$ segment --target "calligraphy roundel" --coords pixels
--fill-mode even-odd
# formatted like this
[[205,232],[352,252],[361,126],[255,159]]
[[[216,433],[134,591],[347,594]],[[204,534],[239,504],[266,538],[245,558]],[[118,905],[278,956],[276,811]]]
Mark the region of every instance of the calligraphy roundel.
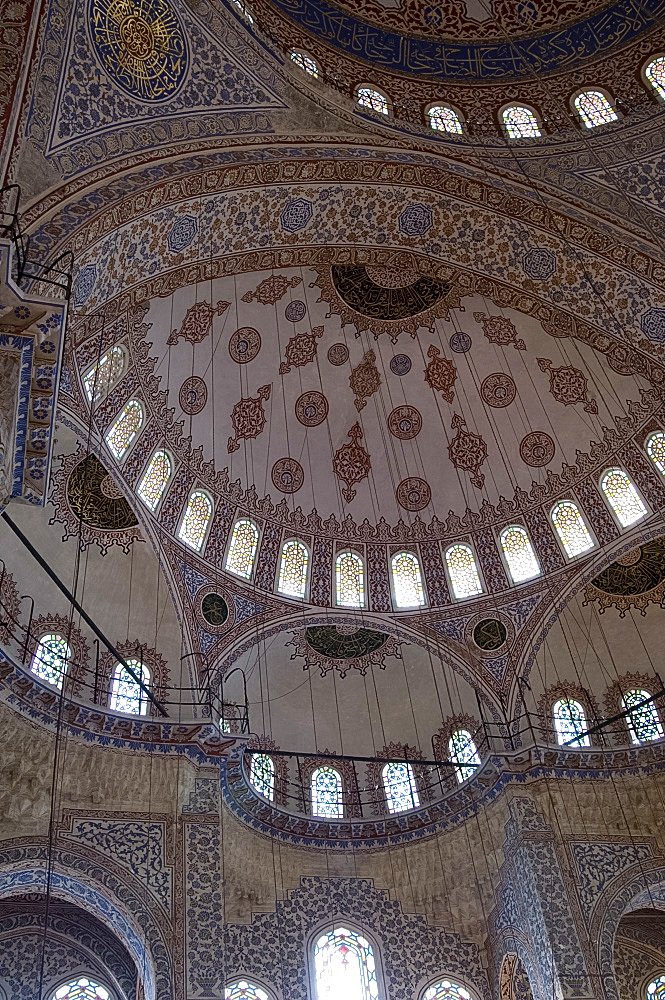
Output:
[[390,414],[388,418],[388,426],[391,434],[397,438],[403,440],[409,440],[416,437],[422,428],[422,418],[420,413],[416,408],[409,405],[404,405],[395,408]]
[[231,357],[237,364],[245,364],[253,360],[259,353],[261,346],[261,337],[259,333],[255,328],[244,327],[235,331],[231,336],[228,348]]
[[93,45],[103,69],[116,84],[134,97],[146,101],[163,101],[171,99],[181,87],[187,70],[188,56],[184,33],[177,14],[166,0],[89,0],[88,20]]
[[328,403],[326,397],[321,393],[315,390],[311,390],[302,394],[295,403],[295,411],[297,418],[302,425],[311,427],[320,425],[326,418],[328,413]]
[[419,511],[428,505],[431,499],[431,490],[427,482],[420,478],[416,477],[412,477],[402,481],[397,488],[396,493],[396,497],[399,504],[405,509],[409,511]]
[[275,487],[282,492],[289,494],[297,492],[303,484],[304,480],[304,471],[301,465],[295,459],[289,458],[283,458],[275,462],[273,466],[271,475],[272,481]]

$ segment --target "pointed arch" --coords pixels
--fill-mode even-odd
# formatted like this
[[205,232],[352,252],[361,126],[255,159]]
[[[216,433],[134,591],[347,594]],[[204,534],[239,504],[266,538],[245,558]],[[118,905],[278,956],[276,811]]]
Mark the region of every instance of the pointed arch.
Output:
[[279,592],[287,596],[303,599],[306,595],[309,554],[307,547],[301,541],[294,539],[288,539],[282,546],[278,587]]
[[445,560],[454,596],[458,599],[465,599],[482,593],[482,587],[473,551],[469,545],[462,543],[456,543],[448,548],[445,553]]
[[504,108],[501,113],[501,122],[509,140],[536,138],[542,136],[535,110],[525,105],[513,104]]
[[665,432],[661,431],[656,431],[649,436],[645,444],[647,455],[661,474],[665,474]]
[[247,979],[241,978],[233,981],[226,987],[224,996],[225,1000],[270,1000],[270,994],[255,983]]
[[500,535],[500,543],[513,583],[517,584],[531,579],[540,575],[540,568],[531,541],[527,532],[521,525],[511,525],[503,529]]
[[308,54],[302,50],[294,49],[290,53],[290,59],[301,69],[306,73],[311,76],[318,79],[320,74],[318,66],[315,60]]
[[[126,670],[122,663],[116,663],[111,681],[110,704],[110,710],[129,714],[146,715],[149,701],[146,695],[139,685]],[[141,679],[145,686],[149,687],[151,683],[151,670],[137,658],[129,658],[125,661]]]
[[459,729],[451,734],[448,745],[448,752],[449,758],[455,765],[455,772],[459,783],[463,782],[474,775],[477,767],[481,764],[480,757],[471,733],[464,729]]
[[124,458],[135,439],[143,424],[144,416],[143,406],[138,400],[134,399],[127,402],[120,413],[107,432],[105,440],[114,457],[119,461]]
[[648,85],[652,88],[654,92],[660,100],[665,100],[665,55],[661,54],[650,60],[644,68],[643,73]]
[[460,114],[449,105],[436,104],[429,107],[427,111],[428,125],[436,131],[445,132],[459,135],[463,134],[463,128]]
[[178,537],[189,547],[197,552],[201,551],[206,539],[213,512],[213,502],[207,493],[202,490],[195,490],[190,494],[187,504],[178,532]]
[[83,377],[84,388],[89,402],[96,403],[106,397],[111,390],[117,383],[125,372],[127,360],[127,351],[120,345],[114,345],[100,359],[87,370]]
[[161,449],[154,452],[139,485],[137,492],[139,497],[150,511],[154,513],[159,505],[173,472],[173,465],[169,455],[165,450]]
[[62,688],[64,678],[72,658],[72,650],[66,639],[59,633],[48,633],[41,636],[32,658],[31,671],[41,679],[46,681],[59,689]]
[[364,565],[361,557],[356,553],[349,551],[344,551],[337,556],[335,565],[336,573],[336,602],[339,606],[353,608],[363,608],[365,603]]
[[624,528],[636,523],[648,513],[646,506],[629,476],[622,469],[612,468],[604,471],[600,482],[601,488],[618,523]]
[[113,994],[99,982],[97,976],[93,978],[86,975],[82,975],[67,981],[53,991],[50,996],[50,1000],[113,1000]]
[[472,995],[465,987],[459,984],[452,978],[444,977],[425,988],[421,995],[420,1000],[473,1000]]
[[391,573],[395,603],[398,608],[422,607],[425,603],[425,597],[419,560],[415,554],[407,551],[403,551],[391,556]]
[[270,801],[273,801],[275,788],[275,767],[274,762],[271,756],[265,753],[253,753],[251,757],[250,772],[250,781],[254,788],[263,796]]
[[664,733],[658,710],[651,698],[650,692],[644,688],[634,688],[624,691],[622,697],[622,708],[629,713],[626,719],[632,743],[637,745],[661,739]]
[[245,579],[250,579],[253,571],[259,536],[259,529],[249,518],[240,518],[234,525],[225,564],[226,571]]
[[578,507],[573,501],[563,500],[554,505],[550,513],[550,517],[562,546],[568,558],[572,559],[594,547],[594,543],[585,521]]
[[420,798],[413,768],[411,764],[406,762],[388,762],[383,766],[381,774],[387,806],[390,813],[399,813],[411,809],[416,809],[420,807]]
[[328,765],[324,765],[315,769],[311,774],[310,783],[311,805],[312,815],[319,818],[330,819],[342,819],[344,815],[343,787],[342,776],[336,768]]
[[356,88],[356,100],[358,105],[363,108],[386,116],[390,115],[390,105],[387,97],[379,90],[369,86],[363,85]]
[[618,116],[608,96],[600,90],[596,89],[579,92],[572,103],[583,125],[588,129],[594,128],[618,120]]
[[590,747],[591,743],[590,738],[587,734],[588,724],[584,708],[580,702],[570,697],[564,697],[557,700],[552,707],[553,722],[558,744],[567,746],[571,748],[583,748]]
[[312,951],[316,1000],[384,1000],[378,979],[378,958],[372,945],[366,937],[344,925],[335,925],[331,930],[325,931],[315,939]]

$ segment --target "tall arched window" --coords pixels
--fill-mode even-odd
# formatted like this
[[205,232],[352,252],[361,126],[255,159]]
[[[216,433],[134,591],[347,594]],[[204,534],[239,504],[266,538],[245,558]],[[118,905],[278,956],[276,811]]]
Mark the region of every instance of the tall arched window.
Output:
[[519,105],[513,105],[504,109],[502,113],[502,120],[508,139],[536,138],[541,136],[538,120],[533,110],[528,107]]
[[574,100],[574,106],[586,128],[593,128],[614,121],[618,120],[618,116],[606,95],[596,89],[580,93]]
[[380,91],[364,86],[358,88],[356,92],[356,98],[359,106],[387,116],[389,113],[389,105],[387,99]]
[[461,783],[474,775],[476,769],[481,763],[477,748],[471,735],[467,730],[461,729],[454,732],[449,740],[448,747],[449,758],[455,765],[455,770],[458,781]]
[[113,1000],[110,992],[103,986],[96,981],[86,976],[80,976],[58,988],[51,996],[51,1000]]
[[553,707],[553,718],[558,744],[562,745],[566,744],[571,747],[590,747],[590,739],[586,732],[588,726],[583,706],[577,701],[571,698],[564,697],[556,702]]
[[422,1000],[471,1000],[471,994],[463,987],[447,979],[444,979],[428,987],[422,997]]
[[274,796],[275,776],[275,766],[273,760],[269,755],[261,753],[253,753],[251,756],[250,775],[250,782],[260,794],[272,802]]
[[335,768],[328,766],[318,767],[312,774],[310,786],[311,790],[311,799],[312,815],[319,818],[330,819],[343,819],[343,785],[341,775]]
[[344,927],[339,926],[319,937],[314,946],[314,967],[316,986],[316,1000],[380,1000],[375,957],[373,949],[368,940],[359,934]]
[[319,72],[318,65],[312,57],[299,50],[292,50],[290,55],[291,60],[300,68],[309,75],[315,78],[319,78]]
[[403,608],[423,606],[425,601],[419,561],[413,553],[407,552],[401,552],[394,555],[391,560],[391,567],[396,607]]
[[269,1000],[267,992],[255,984],[244,979],[240,979],[227,986],[225,990],[225,1000]]
[[446,549],[445,558],[453,590],[454,596],[459,599],[467,598],[482,593],[482,587],[472,550],[467,544],[458,543]]
[[57,633],[49,633],[41,637],[33,655],[31,666],[31,670],[35,675],[60,689],[63,683],[65,673],[72,658],[72,651],[65,638]]
[[503,530],[500,535],[500,542],[512,579],[515,584],[534,578],[540,574],[539,566],[528,534],[524,528],[518,525],[511,525]]
[[455,110],[448,106],[444,105],[434,105],[429,108],[427,112],[430,127],[435,130],[456,134],[463,134],[462,125],[459,116]]
[[301,599],[305,597],[307,580],[308,559],[309,559],[307,547],[301,542],[291,539],[285,542],[282,549],[278,588],[281,594]]
[[411,764],[404,762],[388,762],[381,771],[387,805],[390,813],[399,813],[410,809],[419,808],[420,804],[419,795],[414,773]]
[[153,455],[141,481],[138,488],[138,495],[151,512],[155,511],[161,499],[172,474],[172,465],[169,455],[163,450],[158,450]]
[[646,443],[646,450],[649,457],[661,474],[665,474],[665,433],[661,431],[657,431],[649,436]]
[[[662,738],[664,734],[658,711],[653,702],[648,700],[652,697],[649,692],[644,689],[637,688],[625,692],[622,697],[623,710],[630,711],[627,720],[632,742],[636,744],[653,741]],[[645,701],[649,703],[641,704]]]
[[97,402],[106,396],[121,377],[125,369],[126,351],[120,346],[116,345],[109,349],[98,362],[87,371],[83,378],[85,389],[89,402]]
[[569,558],[577,556],[593,547],[593,541],[580,511],[576,504],[567,499],[556,504],[553,508],[550,516],[565,551]]
[[647,514],[647,509],[628,475],[620,469],[614,468],[606,471],[603,475],[601,481],[601,487],[617,519],[622,527],[627,527],[638,521]]
[[363,561],[358,554],[351,552],[343,552],[338,555],[336,561],[336,584],[337,604],[344,607],[357,608],[364,608],[364,572]]
[[665,100],[665,55],[661,55],[652,60],[644,69],[644,74],[647,80],[656,93],[660,98]]
[[124,457],[135,438],[143,423],[143,408],[140,402],[136,400],[129,400],[106,434],[106,441],[115,458],[119,461]]
[[184,543],[195,551],[200,552],[203,547],[212,515],[213,506],[210,498],[204,491],[196,490],[191,493],[178,532],[178,536]]
[[[148,698],[139,685],[124,668],[122,664],[118,663],[115,668],[111,684],[110,707],[112,711],[143,715],[147,713]],[[131,658],[126,661],[145,686],[149,687],[151,679],[150,669],[135,658]]]
[[647,1000],[665,1000],[665,975],[661,975],[652,981],[647,987],[646,994],[647,992]]
[[248,519],[240,519],[235,523],[227,556],[225,567],[227,571],[249,580],[252,574],[259,536],[258,528]]

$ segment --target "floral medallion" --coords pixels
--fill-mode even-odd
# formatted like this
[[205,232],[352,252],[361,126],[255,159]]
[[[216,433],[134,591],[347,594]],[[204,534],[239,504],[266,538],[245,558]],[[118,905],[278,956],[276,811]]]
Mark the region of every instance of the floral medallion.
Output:
[[286,494],[291,494],[297,492],[303,484],[304,480],[304,472],[302,466],[295,459],[289,458],[281,458],[273,466],[271,476],[273,484],[278,490]]
[[502,315],[488,316],[481,312],[474,312],[474,319],[483,326],[483,334],[489,342],[504,346],[512,346],[518,350],[526,350],[526,345],[524,341],[517,337],[517,331],[511,320]]
[[285,317],[289,322],[296,323],[302,320],[306,313],[306,308],[305,303],[299,300],[293,300],[285,307]]
[[450,427],[458,431],[448,446],[450,460],[455,467],[471,473],[470,479],[473,485],[481,489],[484,484],[484,474],[478,471],[487,457],[487,446],[482,437],[467,430],[465,421],[460,415],[455,414]]
[[563,366],[554,368],[550,359],[538,358],[538,364],[542,372],[549,372],[549,391],[556,400],[567,406],[582,402],[586,412],[597,414],[598,410],[596,400],[588,398],[588,384],[586,376],[579,370],[571,366]]
[[206,404],[207,400],[207,387],[205,381],[201,378],[197,376],[191,376],[184,381],[179,392],[179,400],[180,406],[184,413],[191,415],[195,415],[202,411]]
[[327,353],[327,356],[330,363],[335,366],[341,366],[349,359],[349,349],[344,343],[336,343],[330,347]]
[[511,404],[515,398],[516,394],[516,386],[514,380],[508,375],[504,373],[492,373],[484,379],[481,385],[481,395],[485,403],[489,406],[495,408],[502,408]]
[[403,509],[414,512],[421,510],[429,504],[431,500],[431,490],[427,482],[420,478],[416,477],[411,477],[402,481],[397,488],[396,493],[397,502]]
[[198,344],[208,336],[212,328],[213,317],[223,315],[230,305],[227,301],[220,300],[215,307],[204,301],[196,303],[188,309],[182,324],[179,330],[173,330],[167,340],[167,345],[174,346],[181,338],[193,344]]
[[296,417],[302,425],[311,427],[320,425],[326,418],[328,414],[328,403],[326,397],[320,392],[315,390],[311,390],[302,394],[296,402],[295,407]]
[[310,363],[314,360],[317,354],[317,340],[323,336],[324,326],[319,326],[312,329],[312,333],[300,333],[290,339],[285,349],[285,361],[280,364],[279,373],[284,374],[288,373],[292,367],[301,367]]
[[546,433],[542,431],[533,431],[526,435],[522,440],[520,444],[520,455],[523,461],[528,465],[532,467],[541,467],[549,463],[555,455],[555,445],[553,439]]
[[390,414],[388,418],[388,427],[392,435],[401,440],[409,440],[415,438],[420,432],[422,428],[422,418],[420,413],[415,407],[408,405],[403,405],[395,408]]
[[371,350],[364,354],[361,362],[353,369],[349,378],[349,384],[355,395],[355,406],[358,412],[365,407],[368,397],[374,394],[379,388],[382,382],[380,375],[376,366],[376,354]]
[[355,423],[348,433],[350,441],[340,447],[335,453],[333,460],[333,470],[338,479],[347,485],[341,492],[348,504],[355,498],[357,490],[353,489],[353,484],[367,477],[371,468],[370,456],[360,443],[363,437],[363,433],[359,424]]
[[247,292],[243,295],[241,300],[246,303],[254,301],[264,305],[270,305],[274,306],[286,293],[290,288],[294,288],[301,283],[302,278],[298,276],[292,276],[290,279],[282,275],[272,275],[260,282],[256,289]]
[[235,331],[230,338],[228,348],[231,357],[237,364],[245,364],[251,362],[258,354],[261,348],[261,337],[259,333],[256,329],[248,327],[244,327]]
[[457,370],[452,361],[440,356],[440,350],[432,344],[428,349],[427,356],[430,360],[424,372],[425,380],[434,391],[440,391],[442,397],[449,403],[453,403],[454,393],[453,387],[457,377]]
[[227,450],[231,454],[239,449],[239,440],[257,437],[262,431],[266,422],[266,418],[263,406],[263,402],[269,399],[271,394],[271,385],[264,385],[258,389],[258,396],[254,398],[242,398],[235,405],[231,414],[231,420],[236,436],[229,436]]

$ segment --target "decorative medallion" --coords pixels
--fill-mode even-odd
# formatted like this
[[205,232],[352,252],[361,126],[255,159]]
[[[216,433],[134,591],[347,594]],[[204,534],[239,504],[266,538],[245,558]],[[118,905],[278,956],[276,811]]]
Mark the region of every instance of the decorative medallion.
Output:
[[555,445],[553,439],[546,433],[542,431],[532,431],[523,438],[520,444],[520,455],[525,464],[532,467],[541,467],[549,463],[555,455]]
[[280,491],[287,494],[291,494],[297,492],[303,484],[304,480],[304,472],[302,466],[295,460],[291,458],[281,458],[273,466],[271,476],[274,486]]
[[480,649],[486,652],[494,652],[500,648],[505,644],[507,636],[507,631],[503,622],[495,618],[484,618],[478,622],[473,629],[473,641]]
[[455,414],[450,426],[458,432],[448,446],[450,460],[455,467],[472,473],[470,479],[473,485],[481,489],[484,484],[484,474],[477,471],[487,458],[487,446],[482,437],[466,430],[466,422],[460,415]]
[[454,393],[453,387],[457,377],[457,370],[454,364],[445,357],[441,357],[439,349],[433,345],[428,348],[427,355],[430,360],[424,372],[425,380],[434,391],[440,391],[442,396],[448,403],[453,403]]
[[360,443],[363,437],[363,433],[359,424],[355,423],[347,435],[352,441],[341,446],[335,453],[333,460],[333,470],[338,479],[346,484],[346,488],[341,491],[348,504],[355,498],[357,490],[353,489],[353,484],[367,477],[371,468],[370,456]]
[[333,670],[337,670],[343,679],[350,670],[357,670],[363,677],[370,666],[377,666],[381,669],[385,669],[387,656],[393,656],[401,660],[401,648],[402,642],[384,633],[352,624],[348,626],[338,625],[329,625],[309,627],[293,633],[294,639],[285,645],[295,646],[295,652],[291,655],[291,659],[301,656],[306,660],[302,669],[319,668],[322,677]]
[[585,411],[596,414],[598,410],[596,400],[588,398],[588,384],[586,376],[579,370],[571,366],[563,366],[553,369],[551,360],[543,358],[537,358],[538,364],[542,372],[549,372],[549,391],[556,400],[567,406],[583,402]]
[[421,510],[429,504],[431,500],[431,490],[427,482],[422,479],[413,476],[402,481],[397,488],[396,493],[397,501],[402,508],[409,511],[417,511]]
[[282,229],[290,233],[295,233],[306,227],[312,216],[313,210],[312,203],[302,198],[297,198],[289,201],[283,210],[280,217],[280,221]]
[[584,605],[597,601],[601,614],[609,607],[617,608],[620,617],[624,617],[628,609],[635,608],[645,615],[647,606],[652,603],[665,607],[665,538],[661,537],[628,551],[595,577],[584,591]]
[[330,347],[327,353],[327,356],[330,363],[335,366],[341,366],[349,359],[349,349],[344,343],[336,343]]
[[302,425],[311,427],[320,425],[326,418],[328,413],[328,403],[326,397],[320,392],[313,390],[303,393],[297,400],[295,406],[295,411],[297,418]]
[[216,628],[224,625],[228,618],[229,612],[228,604],[221,595],[213,592],[205,595],[201,602],[201,614],[207,624]]
[[259,333],[256,329],[248,327],[243,327],[235,331],[230,338],[228,348],[231,357],[237,364],[245,364],[251,362],[258,354],[261,348],[261,337]]
[[167,245],[169,250],[173,253],[180,253],[186,249],[191,245],[198,233],[198,221],[192,216],[188,215],[184,215],[175,220],[167,236]]
[[231,597],[222,590],[221,594],[219,587],[213,584],[204,586],[197,591],[194,597],[194,612],[199,625],[205,632],[214,635],[220,635],[225,633],[234,626],[236,619],[235,605]]
[[92,42],[98,58],[106,74],[126,92],[144,101],[162,101],[171,99],[178,91],[185,77],[188,60],[184,33],[177,15],[172,7],[164,0],[89,0],[88,21]]
[[464,640],[468,647],[484,660],[506,655],[506,646],[513,644],[515,637],[515,627],[509,616],[499,611],[493,610],[489,618],[487,612],[479,612],[467,620],[464,627]]
[[285,307],[285,318],[289,321],[295,324],[303,319],[306,313],[306,308],[305,303],[299,300],[293,300]]
[[408,236],[423,236],[433,227],[433,217],[432,210],[429,206],[415,202],[408,205],[401,213],[398,220],[399,231]]
[[665,309],[653,306],[649,308],[642,316],[640,322],[642,331],[648,339],[657,344],[665,345]]
[[521,262],[522,269],[526,276],[534,280],[545,280],[553,276],[556,271],[557,265],[556,255],[547,248],[532,248],[523,255]]
[[259,283],[255,290],[246,292],[242,297],[243,302],[248,303],[255,301],[264,305],[273,305],[282,298],[288,289],[296,287],[302,280],[300,276],[295,276],[288,278],[282,275],[272,275]]
[[301,367],[313,361],[317,354],[317,340],[323,336],[324,326],[318,326],[313,328],[311,333],[305,333],[297,334],[290,339],[285,349],[285,361],[280,364],[279,373],[284,374],[288,373],[292,367]]
[[179,392],[179,400],[180,406],[184,413],[191,415],[196,415],[205,407],[207,400],[207,387],[205,381],[198,376],[191,376],[184,381]]
[[422,418],[420,413],[415,407],[408,405],[402,405],[394,409],[390,414],[388,418],[388,426],[391,434],[401,440],[409,440],[414,438],[419,434],[422,427]]
[[354,404],[358,412],[364,408],[367,402],[367,398],[375,393],[379,388],[382,381],[376,365],[376,354],[371,350],[364,354],[361,362],[353,369],[349,378],[349,384],[355,396]]
[[472,339],[466,332],[456,332],[450,337],[449,344],[451,350],[457,353],[465,353],[469,351],[472,345]]
[[393,374],[400,376],[400,377],[406,375],[411,369],[412,363],[409,357],[403,353],[393,356],[390,362],[390,368]]
[[235,437],[229,436],[227,450],[231,454],[239,449],[239,440],[257,437],[262,431],[266,422],[266,418],[263,406],[263,402],[269,399],[271,394],[271,385],[264,385],[258,389],[258,396],[254,398],[242,398],[235,405],[231,414],[231,420],[235,433]]
[[181,337],[192,344],[198,344],[209,334],[212,328],[212,320],[215,315],[221,316],[231,304],[227,301],[219,300],[216,307],[204,301],[196,303],[188,309],[183,322],[179,330],[173,330],[167,340],[167,345],[175,345]]
[[517,337],[517,331],[511,320],[502,315],[488,316],[481,312],[473,312],[474,319],[483,326],[483,333],[488,341],[503,346],[513,345],[516,350],[526,350],[526,343]]
[[502,373],[493,373],[486,377],[481,384],[481,396],[485,403],[491,407],[498,408],[502,408],[508,406],[514,400],[516,393],[516,386],[514,381],[509,375]]

